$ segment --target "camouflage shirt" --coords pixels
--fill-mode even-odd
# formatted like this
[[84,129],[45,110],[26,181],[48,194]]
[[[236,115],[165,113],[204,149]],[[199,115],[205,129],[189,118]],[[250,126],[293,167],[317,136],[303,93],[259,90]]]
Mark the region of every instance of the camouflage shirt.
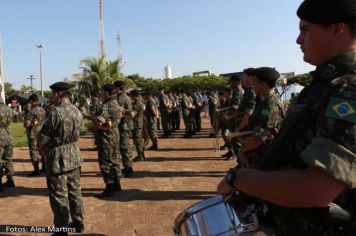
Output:
[[150,99],[146,101],[146,107],[144,111],[144,115],[146,116],[147,120],[147,121],[152,123],[155,122],[156,119],[155,114],[155,110],[158,111],[158,109],[155,100],[152,98],[150,98]]
[[94,101],[93,99],[90,107],[90,115],[93,116],[97,116],[102,104],[100,100],[99,99],[95,99]]
[[[355,115],[356,109],[356,51],[349,51],[317,67],[316,71],[312,72],[313,80],[311,84],[303,90],[291,107],[283,124],[279,135],[271,147],[271,151],[275,147],[281,150],[278,154],[279,158],[271,160],[271,155],[266,155],[266,161],[259,167],[263,169],[304,169],[311,165],[323,169],[324,173],[347,185],[351,189],[356,188],[356,119]],[[327,235],[331,225],[328,219],[328,208],[289,208],[278,206],[273,206],[272,211],[280,233],[284,235]],[[343,208],[348,208],[347,200],[349,195],[347,190],[334,200]],[[295,135],[292,136],[291,140],[283,145],[283,140],[295,130]]]
[[276,136],[283,120],[282,108],[278,97],[272,89],[267,96],[261,97],[261,101],[253,113],[250,119],[249,124],[249,130],[253,131],[255,136],[256,136],[263,141],[265,141],[272,138],[272,136]]
[[38,135],[38,143],[45,145],[45,153],[47,172],[57,174],[66,172],[80,167],[82,160],[80,156],[79,148],[76,144],[79,138],[82,119],[82,114],[77,108],[66,99],[56,106],[53,106],[47,115],[40,133]]
[[39,133],[41,129],[46,115],[46,111],[40,106],[36,105],[29,110],[26,115],[25,120],[24,122],[26,127],[26,131],[28,138],[36,138],[37,134]]
[[[122,92],[118,97],[118,103],[122,109],[123,109],[127,112],[132,112],[132,101],[130,97],[124,92]],[[133,120],[131,116],[126,115],[121,118],[120,126],[119,124],[120,131],[121,130],[133,130]]]
[[238,108],[238,113],[244,112],[248,114],[248,115],[252,115],[252,112],[253,114],[256,103],[256,96],[252,88],[250,87],[244,87],[244,94],[241,100],[240,106]]
[[118,126],[120,122],[121,116],[120,116],[122,108],[119,105],[116,98],[114,96],[109,98],[102,104],[102,105],[97,117],[97,122],[102,122],[100,123],[104,124],[110,121],[112,125],[111,129],[106,131],[102,130],[100,130],[96,131],[97,138],[96,145],[101,147],[108,148],[118,147],[119,145],[119,130]]
[[11,140],[10,123],[12,122],[13,116],[12,111],[9,107],[5,105],[1,98],[0,99],[0,146],[2,146],[2,147],[11,145]]
[[134,125],[134,129],[142,129],[143,127],[143,115],[145,107],[145,106],[138,97],[137,99],[135,99],[132,105],[134,113],[133,122]]
[[239,107],[244,94],[244,90],[241,88],[237,89],[233,89],[232,91],[232,94],[230,104],[230,106],[234,106]]

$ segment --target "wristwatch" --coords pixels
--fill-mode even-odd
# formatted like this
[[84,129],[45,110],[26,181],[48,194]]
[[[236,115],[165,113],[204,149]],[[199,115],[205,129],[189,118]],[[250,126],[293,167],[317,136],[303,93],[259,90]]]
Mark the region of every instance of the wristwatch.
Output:
[[225,176],[225,180],[227,184],[231,187],[235,189],[236,187],[234,186],[234,182],[236,177],[237,169],[231,168],[233,169],[229,169],[229,170]]

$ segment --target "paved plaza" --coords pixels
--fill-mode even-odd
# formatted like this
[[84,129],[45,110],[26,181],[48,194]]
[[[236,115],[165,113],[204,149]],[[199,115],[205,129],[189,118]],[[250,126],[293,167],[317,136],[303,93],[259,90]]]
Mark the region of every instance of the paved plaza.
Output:
[[[159,151],[146,151],[146,161],[134,163],[134,172],[131,178],[122,179],[122,186],[124,190],[116,193],[115,197],[109,198],[104,200],[96,198],[97,194],[101,192],[104,186],[103,180],[100,174],[97,158],[97,152],[93,150],[93,139],[90,135],[81,137],[79,144],[84,162],[82,166],[82,175],[81,184],[85,207],[85,232],[81,235],[149,235],[160,236],[173,234],[172,225],[176,216],[188,206],[214,195],[217,184],[228,168],[233,167],[236,161],[225,161],[220,157],[225,151],[213,152],[213,139],[209,138],[208,119],[203,117],[203,130],[190,139],[182,139],[184,129],[174,133],[172,138],[159,140]],[[0,196],[1,227],[10,226],[37,226],[44,227],[53,225],[53,216],[51,211],[44,177],[26,177],[32,169],[27,146],[14,149],[14,164],[16,189],[7,189]],[[6,233],[0,233],[0,235],[15,235]],[[32,235],[16,233],[16,235]],[[31,234],[35,235],[47,235],[45,234]],[[133,151],[133,157],[137,153]]]

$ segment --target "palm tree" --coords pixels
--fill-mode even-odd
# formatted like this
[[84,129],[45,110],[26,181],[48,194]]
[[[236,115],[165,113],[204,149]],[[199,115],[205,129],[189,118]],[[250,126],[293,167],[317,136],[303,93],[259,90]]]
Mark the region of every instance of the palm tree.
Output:
[[105,57],[96,58],[95,57],[83,59],[80,63],[81,73],[75,74],[73,75],[74,83],[77,87],[77,91],[78,97],[87,97],[90,92],[91,91],[100,89],[104,84],[108,83],[112,83],[117,80],[121,80],[125,82],[129,87],[136,87],[135,83],[131,80],[124,77],[124,76],[121,72],[121,64],[119,60],[110,61]]

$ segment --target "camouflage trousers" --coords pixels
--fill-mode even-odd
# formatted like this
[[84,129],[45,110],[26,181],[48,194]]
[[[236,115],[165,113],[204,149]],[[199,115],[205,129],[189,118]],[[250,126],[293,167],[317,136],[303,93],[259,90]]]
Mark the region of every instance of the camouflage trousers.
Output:
[[135,144],[137,153],[142,153],[143,151],[143,142],[142,133],[143,129],[141,128],[135,128],[132,133],[132,136],[134,144]]
[[192,123],[192,118],[191,113],[188,109],[184,109],[183,112],[183,119],[185,127],[186,134],[187,133],[193,132],[191,131],[193,130]]
[[120,163],[118,155],[119,155],[118,151],[114,148],[106,148],[99,146],[98,149],[98,154],[99,166],[105,183],[108,184],[114,183],[115,181],[120,179],[121,175]]
[[1,178],[5,175],[11,177],[14,175],[13,163],[12,160],[13,150],[13,146],[11,145],[7,146],[0,146],[0,161],[1,165],[0,172],[0,178]]
[[69,213],[73,221],[77,221],[82,222],[84,219],[84,210],[81,191],[80,182],[80,168],[75,169],[64,173],[59,174],[55,174],[47,172],[47,185],[49,192],[49,198],[52,211],[54,215],[54,223],[55,227],[63,227],[68,226],[69,218]]
[[32,163],[32,164],[40,162],[39,161],[40,157],[38,152],[37,143],[37,139],[35,138],[28,138],[28,143],[30,156]]
[[124,168],[130,168],[132,165],[132,155],[131,148],[129,142],[129,131],[127,130],[120,130],[120,142],[119,147],[122,160]]
[[152,140],[157,140],[157,121],[156,123],[154,119],[152,123],[152,120],[148,120],[147,123],[147,127],[149,136],[151,139]]
[[169,133],[171,130],[171,125],[169,117],[169,113],[168,110],[162,110],[160,111],[161,116],[161,120],[162,128],[164,132],[164,134]]

